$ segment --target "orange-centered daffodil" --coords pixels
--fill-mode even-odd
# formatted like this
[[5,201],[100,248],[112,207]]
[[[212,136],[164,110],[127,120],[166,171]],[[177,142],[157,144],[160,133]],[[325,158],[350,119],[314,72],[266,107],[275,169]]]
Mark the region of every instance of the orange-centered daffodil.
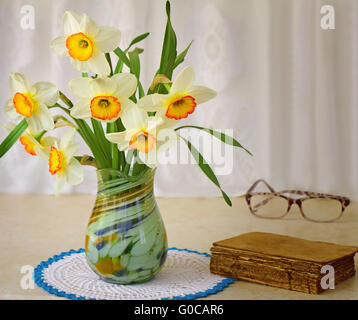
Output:
[[105,122],[113,122],[119,118],[124,110],[134,105],[134,103],[128,98],[135,92],[137,85],[137,79],[133,74],[127,73],[122,73],[114,75],[110,78],[106,77],[99,77],[95,79],[83,78],[73,79],[69,84],[70,90],[81,99],[76,102],[71,110],[71,115],[76,118],[85,119],[92,117]]
[[139,130],[139,131],[132,135],[132,136],[129,142],[129,148],[138,150],[140,152],[147,153],[152,150],[153,147],[156,141],[155,137],[151,134],[144,130]]
[[[26,152],[33,156],[37,155],[36,149],[42,149],[44,150],[48,148],[49,149],[50,147],[54,142],[57,138],[49,136],[43,136],[39,139],[35,137],[39,137],[39,132],[34,132],[27,128],[23,134],[19,139],[19,142],[23,145]],[[8,122],[3,125],[3,128],[9,132],[10,132],[16,127],[16,123]]]
[[20,92],[16,92],[13,97],[13,103],[17,113],[26,117],[30,117],[33,113],[35,104],[35,102],[33,98],[33,95],[29,93],[24,94]]
[[86,61],[91,58],[92,54],[93,56],[94,47],[91,39],[83,33],[79,31],[79,33],[74,34],[67,37],[66,42],[66,47],[68,50],[69,55],[73,58],[82,61]]
[[77,70],[83,72],[93,72],[100,75],[108,75],[110,72],[110,68],[103,53],[111,52],[119,45],[121,37],[121,32],[115,28],[98,26],[96,22],[92,20],[87,14],[78,15],[71,11],[66,11],[63,18],[63,34],[52,41],[50,45],[51,49],[57,54],[66,57],[70,57],[73,67]]
[[194,112],[196,105],[195,99],[191,96],[183,94],[177,93],[169,97],[166,102],[166,112],[165,114],[167,118],[172,119],[179,120],[183,118],[185,118],[190,114]]
[[32,132],[39,132],[42,130],[50,130],[54,128],[54,121],[48,107],[54,105],[58,99],[58,90],[56,86],[48,82],[39,82],[32,85],[24,75],[19,73],[11,73],[9,77],[9,85],[12,96],[7,102],[5,106],[5,111],[9,118],[18,121],[25,117],[29,127]]
[[177,76],[172,85],[168,94],[153,94],[145,96],[138,101],[138,106],[149,112],[157,112],[168,119],[179,120],[187,117],[195,111],[197,105],[205,102],[215,97],[216,93],[215,91],[206,87],[193,85],[195,75],[192,67],[186,67]]
[[26,135],[19,137],[20,144],[21,143],[24,147],[25,151],[32,155],[36,156],[35,148],[36,144]]
[[64,164],[64,160],[65,160],[62,152],[59,151],[56,147],[52,146],[51,147],[49,155],[49,172],[53,175],[63,169]]
[[65,134],[60,140],[56,139],[53,141],[53,145],[47,150],[41,149],[37,147],[35,150],[41,158],[48,161],[49,171],[51,174],[56,176],[54,187],[55,194],[58,194],[61,189],[66,182],[72,185],[76,185],[80,184],[83,180],[83,169],[81,165],[78,160],[74,156],[79,148],[79,144],[73,141],[74,135],[76,131],[75,129],[71,129],[65,133]]
[[[106,138],[113,143],[116,143],[120,151],[130,150],[128,149],[136,150],[140,160],[148,166],[154,168],[158,162],[158,153],[166,151],[169,148],[177,141],[177,136],[174,130],[165,127],[165,123],[159,115],[149,117],[145,111],[134,105],[134,106],[125,110],[121,117],[122,122],[126,129],[126,131],[114,133],[106,134]],[[161,130],[157,130],[160,126]]]
[[107,120],[112,120],[113,118],[117,119],[121,110],[121,104],[117,97],[111,96],[95,96],[91,101],[91,106],[90,104],[92,118],[93,117],[102,120],[106,121]]

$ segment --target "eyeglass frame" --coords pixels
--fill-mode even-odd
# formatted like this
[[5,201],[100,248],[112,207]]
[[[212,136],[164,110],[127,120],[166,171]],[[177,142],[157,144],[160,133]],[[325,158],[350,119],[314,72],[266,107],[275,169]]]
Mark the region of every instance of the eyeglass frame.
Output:
[[[251,213],[255,216],[260,218],[269,219],[280,219],[285,217],[289,212],[293,204],[297,204],[304,219],[308,220],[312,222],[319,222],[326,223],[333,222],[341,218],[345,210],[349,205],[351,201],[350,199],[344,196],[340,196],[315,192],[298,190],[284,190],[277,192],[263,179],[259,179],[249,188],[245,196],[245,198]],[[342,207],[341,212],[339,216],[333,219],[324,221],[315,220],[308,217],[304,214],[302,206],[302,202],[309,199],[317,199],[319,198],[323,198],[336,200],[340,202]],[[277,196],[283,198],[288,201],[288,207],[286,212],[282,216],[276,217],[264,217],[256,214],[251,206],[251,198],[255,195],[270,195]],[[260,182],[264,183],[271,192],[252,192],[255,188]],[[295,194],[302,195],[306,195],[306,197],[296,199],[283,195],[285,193]]]

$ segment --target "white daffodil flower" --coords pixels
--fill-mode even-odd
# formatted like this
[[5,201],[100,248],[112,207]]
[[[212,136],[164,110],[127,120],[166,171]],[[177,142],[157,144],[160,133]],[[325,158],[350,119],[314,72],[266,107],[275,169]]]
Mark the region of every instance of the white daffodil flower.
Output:
[[215,97],[217,92],[204,86],[193,85],[195,76],[193,67],[186,67],[177,76],[172,85],[168,94],[153,94],[145,96],[138,101],[138,107],[140,107],[147,111],[156,111],[168,119],[179,120],[187,117],[194,112],[197,105],[205,102]]
[[74,105],[71,111],[71,115],[76,118],[85,119],[92,117],[103,122],[113,122],[120,117],[123,111],[133,106],[134,104],[129,98],[135,92],[137,85],[137,79],[133,74],[127,73],[122,73],[114,75],[110,78],[106,77],[100,77],[95,79],[87,78],[81,78],[70,80],[69,87],[73,94],[80,98]]
[[[145,111],[135,106],[124,111],[121,117],[122,122],[126,129],[126,131],[106,134],[106,138],[112,143],[116,143],[120,151],[131,150],[137,150],[139,159],[148,166],[152,168],[156,167],[158,162],[158,154],[167,150],[177,141],[177,136],[174,130],[165,127],[164,125],[163,119],[157,115],[155,116],[149,117]],[[160,125],[161,129],[157,130]]]
[[[27,128],[23,134],[19,139],[20,143],[24,146],[25,151],[31,155],[36,156],[37,154],[35,150],[37,148],[44,150],[49,149],[51,145],[53,145],[56,138],[49,136],[45,136],[40,138],[39,141],[35,138],[38,134],[38,132],[34,132]],[[3,128],[10,132],[16,127],[16,123],[8,122],[3,125]]]
[[50,46],[53,51],[60,56],[69,57],[74,68],[79,71],[84,72],[92,71],[97,74],[102,75],[108,75],[110,72],[110,68],[105,57],[102,53],[107,53],[112,51],[119,45],[121,37],[121,32],[113,27],[98,26],[97,23],[90,18],[86,14],[78,15],[71,11],[66,11],[63,17],[63,32],[64,34],[56,38],[51,42]]
[[48,106],[54,105],[58,99],[59,92],[56,86],[48,82],[38,82],[33,85],[31,85],[27,78],[23,74],[17,73],[11,73],[9,77],[9,85],[12,96],[6,103],[5,108],[5,112],[10,119],[17,121],[26,118],[30,130],[34,132],[39,132],[42,130],[50,130],[54,128],[54,121],[49,109]]
[[57,196],[66,182],[72,185],[78,185],[83,181],[84,177],[83,169],[79,161],[73,157],[80,147],[81,146],[73,141],[74,136],[76,129],[71,129],[64,134],[64,136],[60,139],[55,139],[53,145],[47,150],[45,150],[35,147],[36,153],[42,158],[48,162],[49,166],[49,171],[52,175],[56,175],[56,179],[54,185],[54,191]]

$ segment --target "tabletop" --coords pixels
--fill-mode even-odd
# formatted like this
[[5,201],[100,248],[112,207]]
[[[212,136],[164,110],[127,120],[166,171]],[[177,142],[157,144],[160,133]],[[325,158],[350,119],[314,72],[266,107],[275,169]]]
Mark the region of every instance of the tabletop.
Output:
[[[49,195],[24,195],[0,194],[0,299],[64,299],[50,294],[38,287],[23,289],[21,283],[23,266],[35,267],[40,262],[60,252],[84,247],[84,240],[87,224],[96,195],[79,194],[55,196]],[[300,215],[296,206],[285,219],[271,220],[258,218],[249,213],[244,197],[233,198],[233,206],[229,208],[221,198],[156,198],[166,227],[169,245],[208,253],[213,242],[235,236],[247,232],[259,231],[294,236],[310,240],[333,242],[338,244],[358,246],[358,203],[354,202],[348,207],[344,216],[334,223],[315,223],[304,220]],[[221,292],[202,299],[358,299],[358,277],[356,276],[319,295],[306,294],[242,281],[236,281]],[[357,266],[357,256],[355,262]]]

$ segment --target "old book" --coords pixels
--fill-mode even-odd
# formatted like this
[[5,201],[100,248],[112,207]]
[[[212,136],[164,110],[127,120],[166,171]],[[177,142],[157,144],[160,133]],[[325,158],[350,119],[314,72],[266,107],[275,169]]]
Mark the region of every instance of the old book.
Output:
[[354,254],[358,251],[358,247],[350,246],[344,246],[331,243],[312,241],[276,234],[254,232],[244,234],[228,239],[213,243],[211,250],[210,272],[217,274],[277,287],[309,293],[317,294],[325,290],[321,287],[321,280],[324,275],[320,272],[323,266],[328,265],[333,267],[335,280],[335,285],[355,275]]

